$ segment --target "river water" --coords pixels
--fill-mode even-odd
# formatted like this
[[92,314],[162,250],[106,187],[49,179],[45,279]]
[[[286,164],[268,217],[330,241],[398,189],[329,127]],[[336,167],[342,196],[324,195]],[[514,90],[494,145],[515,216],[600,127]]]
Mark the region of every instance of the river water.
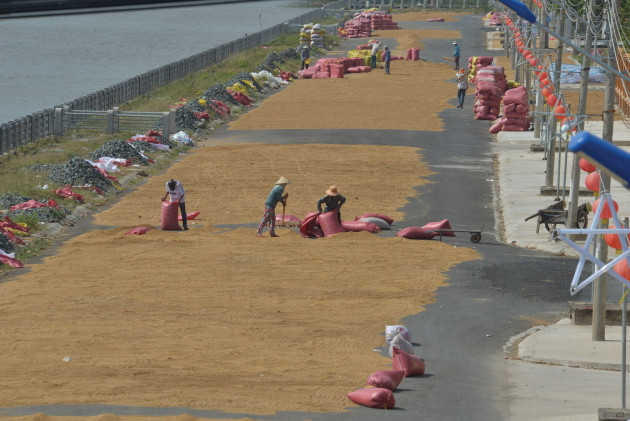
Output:
[[305,13],[313,9],[296,6],[295,0],[267,0],[227,4],[76,15],[8,19],[0,20],[0,124],[61,104],[123,81],[134,76],[258,31],[275,25]]

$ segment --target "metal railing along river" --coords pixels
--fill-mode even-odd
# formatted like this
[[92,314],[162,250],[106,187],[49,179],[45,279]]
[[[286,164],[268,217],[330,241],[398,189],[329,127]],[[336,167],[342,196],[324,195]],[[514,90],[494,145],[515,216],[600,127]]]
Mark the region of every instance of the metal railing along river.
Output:
[[428,1],[429,7],[438,7],[451,8],[455,7],[472,8],[487,7],[488,0],[421,0],[415,6],[412,0],[383,0],[373,1],[370,7],[370,1],[346,0],[338,0],[285,22],[197,54],[152,70],[61,105],[55,106],[0,125],[0,156],[19,147],[48,136],[55,135],[55,127],[62,128],[61,121],[54,121],[64,113],[56,113],[54,109],[67,107],[68,110],[97,111],[112,110],[119,105],[132,100],[157,88],[179,80],[190,74],[204,69],[220,62],[237,53],[258,47],[286,33],[294,31],[293,25],[309,23],[330,15],[339,14],[345,9],[386,6],[397,8],[426,6]]

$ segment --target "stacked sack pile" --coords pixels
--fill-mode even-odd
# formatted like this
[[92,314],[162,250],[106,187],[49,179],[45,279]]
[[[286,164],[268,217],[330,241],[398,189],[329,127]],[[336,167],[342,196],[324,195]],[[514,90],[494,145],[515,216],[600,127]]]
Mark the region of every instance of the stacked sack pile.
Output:
[[386,341],[389,346],[389,355],[392,359],[392,369],[375,371],[368,376],[365,385],[361,388],[345,394],[351,401],[362,406],[379,409],[391,409],[395,407],[395,400],[394,393],[404,378],[424,375],[426,367],[424,359],[414,355],[414,348],[409,330],[403,325],[385,326]]
[[338,36],[349,38],[371,37],[371,21],[364,12],[360,13],[356,13],[353,18],[349,20],[344,23],[344,27],[338,29]]
[[408,60],[419,60],[419,48],[415,48],[413,47],[406,50],[406,55],[405,59]]
[[309,69],[305,69],[298,72],[299,77],[303,79],[336,78],[343,78],[345,73],[355,73],[370,72],[371,68],[364,63],[364,59],[361,57],[350,58],[352,57],[332,58],[324,58],[319,59],[315,64],[309,67]]
[[[355,50],[350,50],[347,57],[354,58],[361,58],[364,62],[360,65],[371,66],[371,51],[373,43],[378,43],[378,40],[371,39],[371,40],[364,44],[357,46]],[[359,66],[358,64],[355,66]]]
[[497,133],[500,131],[524,131],[528,129],[530,124],[527,116],[529,109],[527,92],[525,87],[519,86],[505,92],[503,99],[503,110],[504,116],[495,123],[489,130],[490,133]]
[[[311,41],[311,35],[312,24],[307,24],[301,29],[300,34],[300,40],[299,42],[301,46],[306,46],[310,45]],[[307,26],[311,26],[310,28],[307,28]]]
[[[501,101],[504,90],[499,87],[506,85],[505,75],[502,68],[498,66],[493,66],[493,57],[471,57],[469,60],[469,67],[472,77],[472,81],[476,86],[473,110],[475,114],[475,119],[482,120],[495,120],[499,117]],[[497,69],[501,69],[500,75],[498,73]]]
[[371,21],[371,30],[387,30],[400,29],[397,23],[392,21],[392,15],[385,12],[379,11],[377,10],[369,14]]
[[323,37],[326,32],[318,22],[317,24],[313,25],[311,30],[310,37],[310,46],[315,47],[324,48],[324,39]]

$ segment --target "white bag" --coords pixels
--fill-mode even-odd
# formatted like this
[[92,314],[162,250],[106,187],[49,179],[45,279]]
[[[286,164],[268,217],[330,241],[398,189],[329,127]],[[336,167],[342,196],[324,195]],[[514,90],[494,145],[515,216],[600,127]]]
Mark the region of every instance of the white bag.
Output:
[[394,325],[392,326],[386,325],[385,334],[387,343],[390,344],[396,335],[401,334],[403,338],[409,342],[411,342],[411,338],[409,330],[405,326],[399,325]]
[[391,226],[384,220],[380,218],[374,217],[364,217],[366,218],[361,218],[360,221],[365,222],[369,222],[374,223],[382,230],[391,230]]
[[397,348],[410,355],[414,355],[414,350],[413,346],[410,342],[406,340],[399,334],[392,339],[389,349],[390,358],[393,358],[393,348]]

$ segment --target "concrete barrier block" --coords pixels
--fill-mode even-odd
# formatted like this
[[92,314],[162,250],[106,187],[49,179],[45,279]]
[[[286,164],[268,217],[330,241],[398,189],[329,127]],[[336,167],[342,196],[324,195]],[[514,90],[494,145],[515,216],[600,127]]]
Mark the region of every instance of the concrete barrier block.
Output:
[[[569,316],[573,322],[574,325],[592,325],[592,320],[593,304],[590,302],[571,302],[568,303],[568,308]],[[622,322],[622,307],[617,303],[606,303],[606,319],[605,324],[612,326],[621,326]],[[630,311],[628,311],[629,307],[627,307],[626,322],[630,321]]]
[[604,408],[598,408],[598,421],[626,421],[630,419],[630,410],[626,409]]

